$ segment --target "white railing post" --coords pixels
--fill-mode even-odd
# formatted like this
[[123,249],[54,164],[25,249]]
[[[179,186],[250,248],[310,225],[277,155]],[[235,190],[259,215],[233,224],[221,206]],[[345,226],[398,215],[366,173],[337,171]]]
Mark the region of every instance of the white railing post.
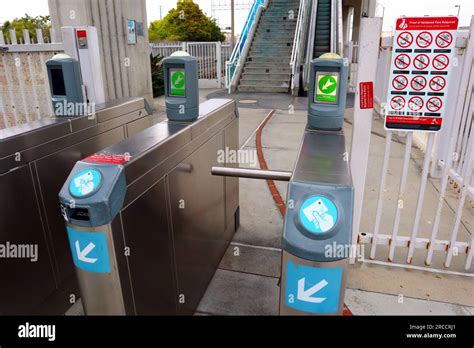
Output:
[[[368,160],[372,123],[373,109],[361,109],[359,102],[359,82],[371,82],[375,81],[378,55],[382,22],[382,18],[362,18],[360,25],[360,54],[358,67],[356,93],[355,98],[352,140],[352,152],[350,158],[350,165],[352,174],[354,189],[353,240],[352,238],[353,246],[357,243],[360,227]],[[351,259],[351,263],[355,263],[355,255]]]
[[221,42],[217,42],[216,45],[216,71],[218,83],[218,88],[221,88],[222,86],[222,46]]

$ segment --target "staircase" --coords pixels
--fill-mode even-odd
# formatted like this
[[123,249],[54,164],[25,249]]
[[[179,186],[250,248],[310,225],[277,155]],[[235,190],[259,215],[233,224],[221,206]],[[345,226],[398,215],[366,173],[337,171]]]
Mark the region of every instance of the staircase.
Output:
[[316,30],[313,58],[317,58],[323,54],[331,51],[331,11],[331,0],[318,0],[317,5]]
[[244,69],[239,82],[238,90],[242,92],[255,92],[288,93],[290,84],[291,74],[290,63],[300,0],[270,0],[268,7],[262,15],[248,55],[245,64]]

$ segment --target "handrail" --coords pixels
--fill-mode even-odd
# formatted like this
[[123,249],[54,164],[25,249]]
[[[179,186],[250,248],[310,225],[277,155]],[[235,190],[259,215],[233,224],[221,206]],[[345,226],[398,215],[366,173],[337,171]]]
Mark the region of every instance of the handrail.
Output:
[[229,61],[226,61],[226,86],[230,89],[234,81],[236,74],[235,74],[244,49],[248,44],[249,35],[252,28],[256,19],[259,8],[264,6],[265,0],[255,0],[250,10],[245,24],[241,34],[237,43],[234,48]]
[[292,91],[295,85],[295,79],[298,74],[299,65],[298,62],[298,56],[301,40],[303,33],[304,25],[304,21],[306,9],[305,3],[308,2],[305,0],[300,0],[299,11],[298,15],[297,24],[295,31],[293,43],[292,53],[290,61],[291,73],[290,91]]

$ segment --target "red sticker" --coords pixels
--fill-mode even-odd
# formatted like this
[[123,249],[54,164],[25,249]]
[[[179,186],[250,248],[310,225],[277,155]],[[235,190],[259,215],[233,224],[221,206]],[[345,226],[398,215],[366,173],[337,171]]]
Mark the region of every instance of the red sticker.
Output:
[[413,36],[411,33],[407,32],[403,32],[399,34],[397,38],[397,42],[400,47],[405,48],[409,47],[413,42]]
[[425,54],[418,54],[414,59],[413,64],[415,68],[419,70],[423,70],[427,68],[429,65],[430,61],[429,57]]
[[405,89],[408,85],[408,80],[406,76],[402,75],[396,75],[392,81],[392,86],[397,90],[401,90]]
[[426,104],[427,109],[432,112],[436,112],[440,110],[441,109],[443,104],[441,99],[438,97],[433,97],[429,99],[428,100]]
[[393,110],[398,110],[396,111],[403,109],[405,106],[405,99],[401,96],[396,96],[392,98],[390,102],[390,105]]
[[427,85],[427,81],[425,77],[420,75],[418,76],[416,76],[412,79],[410,84],[412,89],[419,91],[423,90],[426,86]]
[[433,40],[433,36],[428,32],[426,31],[419,33],[416,39],[416,41],[417,45],[421,48],[425,48],[431,45],[431,44]]
[[84,159],[83,161],[87,162],[98,163],[109,164],[120,165],[131,160],[131,156],[127,155],[121,155],[103,154],[99,153],[90,156]]
[[451,45],[453,38],[452,34],[449,32],[445,31],[440,33],[436,36],[436,45],[441,48],[445,48]]
[[446,79],[442,76],[434,76],[430,81],[430,89],[436,92],[442,91],[445,88],[446,84]]
[[371,81],[367,82],[361,82],[359,85],[360,105],[360,109],[373,109],[374,105],[374,92],[373,83],[374,82]]
[[437,70],[443,70],[447,68],[449,64],[449,59],[447,55],[443,54],[439,54],[433,58],[433,67]]
[[408,101],[408,106],[412,111],[416,112],[422,109],[424,104],[424,103],[423,99],[417,96],[413,97]]
[[399,69],[403,70],[406,69],[410,65],[411,61],[410,57],[406,54],[401,54],[395,57],[395,66]]

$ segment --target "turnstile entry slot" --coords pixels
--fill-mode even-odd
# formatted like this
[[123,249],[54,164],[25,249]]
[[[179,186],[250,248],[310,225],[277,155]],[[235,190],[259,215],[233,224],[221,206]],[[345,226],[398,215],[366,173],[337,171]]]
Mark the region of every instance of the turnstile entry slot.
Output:
[[[200,115],[195,122],[176,122],[167,120],[115,144],[76,164],[60,193],[60,202],[64,209],[68,235],[86,314],[193,314],[238,226],[239,197],[238,178],[211,176],[211,168],[216,165],[219,150],[225,148],[238,150],[238,115],[235,101],[226,99],[212,99],[199,105]],[[72,200],[76,208],[89,209],[89,221],[75,219],[68,206]],[[107,155],[117,161],[102,161]],[[127,152],[127,158],[120,157]]]

